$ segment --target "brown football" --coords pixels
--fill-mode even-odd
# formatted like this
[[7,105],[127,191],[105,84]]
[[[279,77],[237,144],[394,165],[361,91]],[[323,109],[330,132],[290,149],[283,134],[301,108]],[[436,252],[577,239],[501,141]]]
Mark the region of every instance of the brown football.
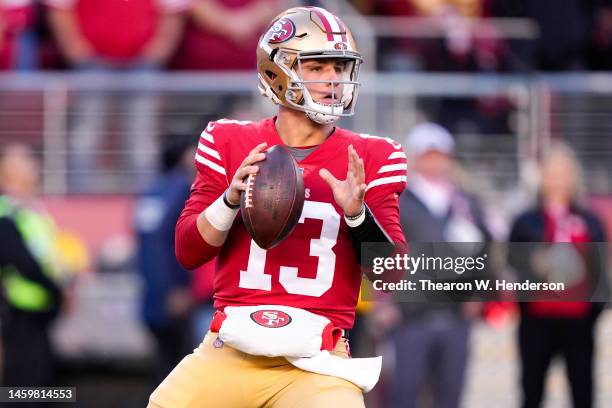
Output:
[[302,173],[297,162],[288,150],[280,145],[276,145],[266,151],[266,159],[256,164],[259,168],[257,174],[248,176],[245,180],[247,187],[241,194],[240,204],[243,223],[255,242],[263,249],[270,249],[277,245],[291,233],[298,222],[301,215],[304,203],[304,187]]

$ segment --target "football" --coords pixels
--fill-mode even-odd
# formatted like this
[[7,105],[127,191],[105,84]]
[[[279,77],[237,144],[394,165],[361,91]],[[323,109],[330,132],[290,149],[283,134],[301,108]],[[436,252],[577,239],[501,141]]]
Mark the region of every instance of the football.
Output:
[[288,150],[279,144],[267,150],[265,160],[258,163],[259,171],[254,175],[250,175],[244,180],[248,187],[241,194],[240,204],[243,223],[255,242],[263,249],[270,249],[277,245],[291,233],[298,222],[301,215],[304,203],[304,186],[302,174],[297,162]]

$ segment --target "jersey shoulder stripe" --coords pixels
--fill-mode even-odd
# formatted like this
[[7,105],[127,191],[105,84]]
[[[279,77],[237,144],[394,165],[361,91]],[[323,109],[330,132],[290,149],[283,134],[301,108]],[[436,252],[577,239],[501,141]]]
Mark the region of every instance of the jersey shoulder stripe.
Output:
[[[407,181],[407,177],[408,176],[405,175],[401,176],[396,176],[384,177],[376,179],[372,181],[368,184],[366,188],[366,192],[372,188],[375,187],[388,184],[400,183],[405,184]],[[404,187],[402,186],[401,191]]]
[[217,173],[227,177],[228,173],[226,166],[230,157],[223,157],[230,154],[231,142],[235,135],[243,132],[247,129],[253,129],[254,122],[229,119],[225,118],[209,122],[206,127],[201,133],[195,158],[197,168],[202,171],[212,170]]
[[402,191],[405,187],[408,167],[405,154],[400,143],[393,139],[388,137],[382,137],[365,134],[359,134],[359,136],[366,141],[369,160],[368,160],[371,170],[367,172],[367,185],[366,192],[375,187],[393,184],[398,184],[390,187],[398,191]]
[[201,164],[225,176],[227,175],[224,167],[209,160],[202,156],[198,153],[196,153],[196,161]]
[[223,161],[220,152],[219,148],[216,142],[219,138],[219,132],[220,128],[218,128],[216,122],[211,122],[207,125],[206,129],[201,132],[195,157],[196,162],[196,166],[200,168],[198,164],[206,167],[226,177],[227,173],[223,165]]

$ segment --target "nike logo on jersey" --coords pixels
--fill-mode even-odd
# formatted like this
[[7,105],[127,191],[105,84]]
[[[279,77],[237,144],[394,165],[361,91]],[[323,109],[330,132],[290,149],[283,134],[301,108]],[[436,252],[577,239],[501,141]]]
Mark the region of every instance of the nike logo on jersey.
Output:
[[216,125],[212,123],[208,123],[207,128],[206,126],[206,131],[208,132],[212,132]]

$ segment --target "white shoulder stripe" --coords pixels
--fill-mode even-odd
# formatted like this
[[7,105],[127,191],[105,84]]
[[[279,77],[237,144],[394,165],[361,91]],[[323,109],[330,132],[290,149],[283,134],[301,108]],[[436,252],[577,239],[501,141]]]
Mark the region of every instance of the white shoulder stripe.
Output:
[[225,169],[221,166],[207,159],[196,153],[196,160],[200,163],[212,169],[223,175],[227,175]]
[[402,163],[400,164],[395,164],[382,166],[378,172],[378,173],[382,173],[395,171],[400,170],[407,170],[407,165],[406,163]]
[[406,154],[404,152],[400,151],[399,152],[395,152],[391,153],[391,155],[387,158],[389,159],[393,159],[404,158],[404,159],[406,158]]
[[212,149],[201,143],[198,144],[198,149],[207,154],[219,160],[221,160],[220,156],[218,152]]
[[223,118],[216,121],[216,123],[221,124],[227,124],[246,125],[252,123],[252,121],[245,121],[235,120]]
[[204,132],[203,130],[200,136],[211,143],[214,143],[214,139],[212,135],[205,130]]
[[367,187],[366,190],[367,191],[372,188],[381,185],[407,181],[407,176],[390,176],[392,177],[387,177],[376,179],[370,182]]

